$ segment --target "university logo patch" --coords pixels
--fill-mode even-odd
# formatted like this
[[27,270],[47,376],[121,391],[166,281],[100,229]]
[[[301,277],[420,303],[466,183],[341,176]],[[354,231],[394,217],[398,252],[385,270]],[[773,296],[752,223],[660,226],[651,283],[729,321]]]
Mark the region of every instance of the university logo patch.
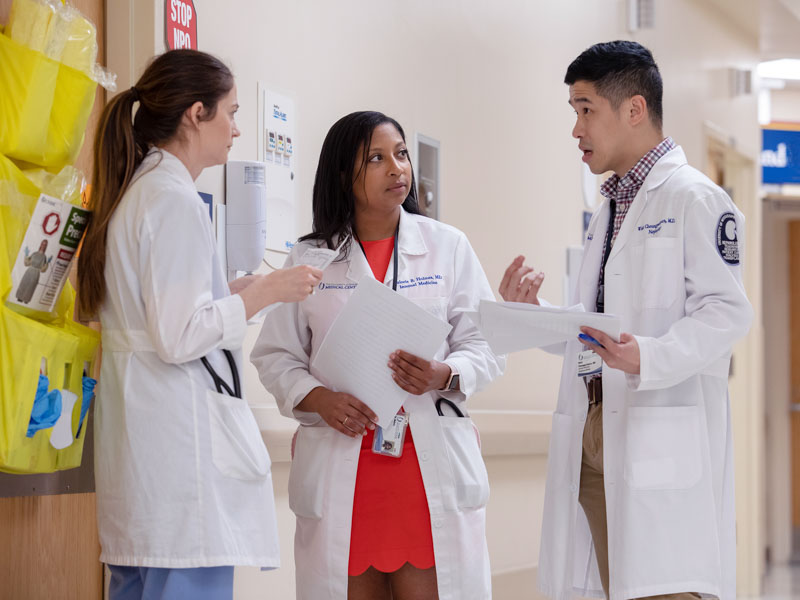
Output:
[[735,217],[732,212],[726,212],[721,215],[718,222],[716,233],[716,243],[719,254],[726,263],[730,265],[739,265],[739,251],[738,240]]

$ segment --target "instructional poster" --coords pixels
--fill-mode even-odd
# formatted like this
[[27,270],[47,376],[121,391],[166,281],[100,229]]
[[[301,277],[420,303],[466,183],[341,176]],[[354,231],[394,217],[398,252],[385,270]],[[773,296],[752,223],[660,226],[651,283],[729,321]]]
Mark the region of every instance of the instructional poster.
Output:
[[52,311],[67,278],[70,266],[89,221],[90,211],[43,194],[39,198],[12,270],[12,288],[6,300],[7,303],[19,305],[37,311],[48,312]]

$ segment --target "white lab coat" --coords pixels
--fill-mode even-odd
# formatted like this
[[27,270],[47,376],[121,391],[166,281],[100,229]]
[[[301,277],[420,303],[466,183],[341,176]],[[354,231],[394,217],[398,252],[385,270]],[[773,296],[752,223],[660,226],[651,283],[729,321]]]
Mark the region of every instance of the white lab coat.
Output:
[[240,296],[231,296],[217,252],[207,206],[201,201],[187,168],[173,154],[153,150],[146,158],[112,218],[107,238],[106,297],[100,312],[104,353],[95,414],[95,469],[101,561],[117,565],[183,568],[228,565],[279,566],[279,553],[269,457],[247,400],[219,394],[199,359],[206,354],[215,370],[233,387],[231,371],[220,349],[232,350],[241,374],[241,347],[246,327],[245,309]]
[[[435,358],[451,365],[460,375],[460,392],[434,393],[408,397],[405,402],[430,510],[440,600],[484,600],[491,597],[490,573],[485,536],[485,508],[489,491],[487,474],[471,419],[451,416],[438,417],[433,401],[439,396],[449,397],[467,414],[465,400],[503,372],[504,360],[495,356],[468,317],[459,311],[476,309],[479,299],[494,299],[480,263],[464,235],[453,227],[402,211],[399,229],[398,292],[454,326]],[[317,414],[293,410],[314,387],[327,385],[324,378],[309,367],[331,325],[363,276],[373,274],[358,244],[353,244],[347,257],[329,265],[315,294],[301,303],[281,306],[268,314],[251,356],[266,388],[275,396],[282,414],[300,421],[289,482],[289,503],[297,518],[295,549],[298,600],[344,600],[346,596],[353,497],[361,439],[350,438],[329,427]],[[302,242],[294,248],[286,263],[292,266],[314,242]],[[391,285],[394,271],[390,260],[384,283]]]
[[[605,311],[622,317],[622,330],[635,335],[641,351],[641,375],[634,376],[603,366],[603,435],[611,600],[619,600],[679,592],[695,592],[735,600],[735,537],[732,438],[727,382],[732,346],[749,328],[753,312],[743,289],[741,264],[726,264],[715,240],[722,214],[731,212],[738,232],[739,252],[743,253],[744,219],[725,192],[688,164],[679,146],[666,154],[653,167],[627,214],[609,257],[605,277]],[[587,395],[583,381],[576,376],[579,341],[567,342],[557,408],[553,420],[539,568],[539,588],[548,596],[561,600],[578,594],[603,596],[588,524],[578,502],[583,430],[587,413]],[[610,208],[606,201],[593,217],[588,231],[575,301],[593,309]]]

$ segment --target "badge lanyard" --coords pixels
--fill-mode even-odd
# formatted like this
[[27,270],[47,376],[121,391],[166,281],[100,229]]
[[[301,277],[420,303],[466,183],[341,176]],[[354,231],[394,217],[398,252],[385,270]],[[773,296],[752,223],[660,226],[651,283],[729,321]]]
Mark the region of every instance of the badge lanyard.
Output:
[[605,240],[602,263],[598,286],[596,301],[596,312],[604,313],[604,290],[605,268],[610,254],[616,214],[616,202],[612,199],[610,202],[610,216]]
[[[379,426],[375,430],[372,451],[377,454],[397,458],[402,457],[405,435],[409,420],[408,414],[404,412],[396,414],[386,429]],[[392,287],[393,291],[397,291],[398,269],[399,220],[394,237],[393,266],[393,274]],[[355,237],[359,244],[366,259],[367,255],[363,245],[356,233]]]
[[234,358],[230,350],[225,349],[224,352],[232,373],[233,383],[233,391],[224,379],[217,374],[205,356],[200,359],[202,363],[214,381],[217,392],[222,394],[224,389],[227,394],[233,397],[242,398],[239,375]]

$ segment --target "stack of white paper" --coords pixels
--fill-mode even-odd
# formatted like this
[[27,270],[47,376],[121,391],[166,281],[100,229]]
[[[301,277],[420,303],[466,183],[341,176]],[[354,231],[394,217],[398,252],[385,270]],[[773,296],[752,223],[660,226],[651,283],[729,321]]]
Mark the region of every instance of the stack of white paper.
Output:
[[467,313],[476,324],[494,352],[500,354],[551,345],[575,339],[580,332],[580,326],[587,326],[602,331],[618,342],[621,324],[619,317],[607,314],[585,312],[581,304],[566,309],[511,302],[500,303],[482,300],[479,306],[479,311]]
[[365,275],[329,330],[311,366],[325,379],[328,386],[335,391],[349,393],[369,406],[379,417],[379,425],[388,425],[409,394],[393,381],[388,363],[390,354],[400,349],[427,360],[431,360],[448,335],[452,327],[373,278]]

